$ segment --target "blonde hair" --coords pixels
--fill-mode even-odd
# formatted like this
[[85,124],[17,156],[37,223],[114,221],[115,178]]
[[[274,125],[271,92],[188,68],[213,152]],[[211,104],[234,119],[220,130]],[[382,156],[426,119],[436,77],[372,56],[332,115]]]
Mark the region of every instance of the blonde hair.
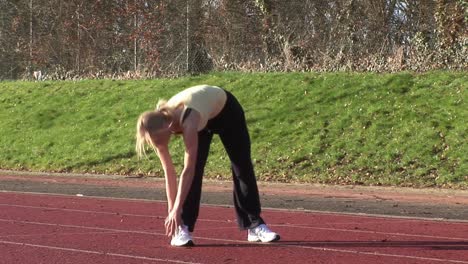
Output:
[[154,111],[149,111],[142,113],[139,117],[137,122],[136,143],[136,147],[135,147],[138,157],[146,156],[145,148],[145,144],[150,145],[156,152],[156,147],[152,134],[156,132],[163,127],[164,124],[168,121],[170,117],[169,113],[166,109],[160,110],[158,109]]
[[163,99],[160,99],[157,104],[156,109],[156,111],[167,111],[169,108],[167,104],[167,101]]

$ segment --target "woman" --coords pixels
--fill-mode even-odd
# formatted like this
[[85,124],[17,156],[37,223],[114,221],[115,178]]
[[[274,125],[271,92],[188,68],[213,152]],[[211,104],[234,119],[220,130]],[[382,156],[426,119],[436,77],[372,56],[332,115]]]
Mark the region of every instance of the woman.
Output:
[[[151,145],[159,156],[165,175],[168,206],[168,215],[165,221],[166,234],[172,237],[171,246],[193,246],[193,241],[191,236],[198,216],[200,204],[202,180],[213,134],[218,134],[230,158],[234,184],[234,203],[239,226],[243,230],[248,230],[248,241],[263,242],[270,242],[279,240],[279,235],[271,231],[260,216],[261,209],[257,185],[251,158],[250,141],[243,109],[235,97],[229,92],[216,86],[200,85],[185,90],[175,95],[168,101],[159,101],[156,111],[149,111],[140,115],[137,125],[137,138],[136,149],[140,157],[144,154],[144,143]],[[181,134],[185,145],[184,167],[182,171],[177,185],[176,172],[169,151],[168,144],[172,134]]]

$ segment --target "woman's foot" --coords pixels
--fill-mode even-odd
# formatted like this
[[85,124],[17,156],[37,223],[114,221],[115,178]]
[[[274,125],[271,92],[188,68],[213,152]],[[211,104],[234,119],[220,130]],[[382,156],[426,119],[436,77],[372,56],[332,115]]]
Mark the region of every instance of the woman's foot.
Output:
[[272,231],[264,224],[263,224],[248,230],[248,241],[251,242],[265,242],[263,243],[277,241],[280,239],[280,235]]
[[187,225],[183,225],[178,227],[176,232],[172,237],[171,242],[171,246],[180,247],[194,246],[194,245],[191,234],[188,229]]

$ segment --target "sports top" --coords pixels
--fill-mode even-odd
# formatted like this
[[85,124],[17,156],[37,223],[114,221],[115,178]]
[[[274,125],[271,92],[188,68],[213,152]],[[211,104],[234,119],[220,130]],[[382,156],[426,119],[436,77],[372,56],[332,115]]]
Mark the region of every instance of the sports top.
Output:
[[198,131],[201,131],[207,124],[208,120],[215,117],[220,113],[223,108],[225,104],[227,99],[227,95],[225,91],[221,88],[215,86],[204,85],[200,85],[191,87],[184,90],[175,95],[168,100],[167,105],[170,107],[176,107],[181,104],[185,105],[180,120],[181,125],[187,109],[193,109],[200,113],[201,118],[198,127]]

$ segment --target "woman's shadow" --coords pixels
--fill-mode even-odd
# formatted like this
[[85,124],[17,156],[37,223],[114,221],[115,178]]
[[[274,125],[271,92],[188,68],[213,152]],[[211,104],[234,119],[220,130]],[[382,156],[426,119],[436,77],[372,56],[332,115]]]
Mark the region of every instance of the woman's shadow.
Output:
[[276,247],[321,248],[415,248],[435,250],[468,250],[468,241],[398,241],[383,240],[379,241],[281,241],[269,243],[239,242],[241,243],[210,243],[206,244],[202,243],[196,244],[196,247],[208,247],[215,248],[226,247],[233,248],[237,247],[241,248],[258,247]]

